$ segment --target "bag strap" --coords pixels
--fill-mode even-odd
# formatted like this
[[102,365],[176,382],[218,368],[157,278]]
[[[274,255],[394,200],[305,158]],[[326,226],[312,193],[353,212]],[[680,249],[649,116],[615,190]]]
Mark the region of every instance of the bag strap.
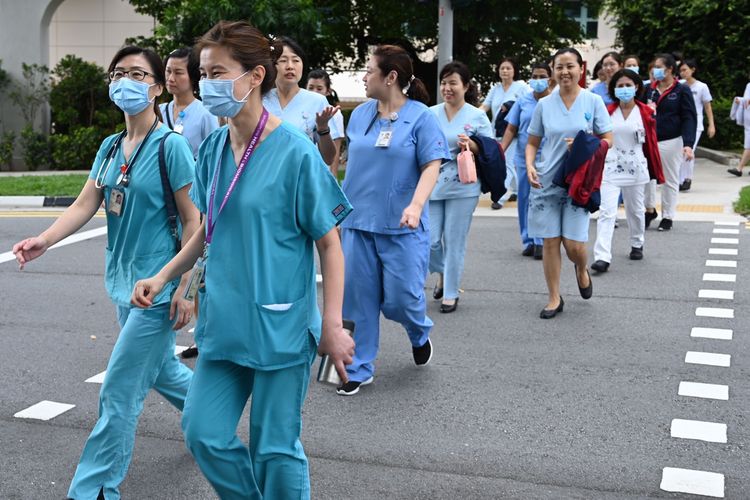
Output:
[[175,239],[177,252],[181,251],[181,241],[178,229],[178,212],[174,195],[168,176],[165,157],[165,143],[168,136],[176,132],[170,131],[163,136],[159,145],[158,157],[160,174],[166,211],[167,211],[169,228],[172,235]]
[[174,128],[172,124],[171,116],[171,113],[169,109],[169,104],[171,103],[167,103],[165,107],[165,112],[167,123],[168,126],[170,130],[173,130]]

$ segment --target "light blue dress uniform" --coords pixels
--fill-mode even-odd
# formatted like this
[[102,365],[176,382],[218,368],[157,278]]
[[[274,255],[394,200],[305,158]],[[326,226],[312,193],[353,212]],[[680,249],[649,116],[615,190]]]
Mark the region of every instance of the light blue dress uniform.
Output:
[[444,133],[450,150],[451,160],[441,165],[437,183],[431,195],[429,204],[430,226],[430,251],[429,272],[443,274],[444,297],[449,300],[457,298],[460,279],[463,271],[467,237],[470,229],[473,213],[481,193],[481,183],[462,184],[459,179],[456,159],[459,152],[458,134],[494,137],[494,131],[484,111],[466,102],[452,120],[448,120],[444,104],[439,104],[430,108]]
[[193,156],[197,157],[199,146],[208,135],[219,127],[219,125],[217,117],[209,113],[198,98],[194,101],[178,114],[178,119],[174,120],[174,101],[167,103],[160,104],[160,108],[162,115],[164,124],[168,125],[167,115],[171,121],[173,129],[182,124],[183,129],[181,133],[189,142],[193,152]]
[[601,97],[606,105],[612,104],[614,103],[613,99],[609,96],[608,89],[608,83],[600,81],[590,88],[590,92],[591,92]]
[[[500,113],[500,109],[503,104],[509,101],[517,101],[529,88],[527,84],[521,80],[515,80],[511,85],[507,91],[503,88],[502,81],[492,86],[483,104],[487,106],[491,109],[491,122],[494,131],[495,120]],[[512,187],[515,182],[517,189],[516,169],[515,171],[514,162],[516,147],[516,140],[513,140],[505,153],[506,161],[506,177],[505,186],[507,191],[500,201],[502,203],[509,198],[513,191]]]
[[[277,89],[273,87],[263,98],[263,104],[270,113],[289,123],[304,133],[317,145],[319,138],[317,134],[316,114],[321,112],[330,105],[323,95],[300,88],[297,94],[282,108],[280,103]],[[329,119],[329,124],[331,140],[335,140],[343,137],[344,130],[339,130],[334,119]]]
[[585,208],[574,206],[566,190],[553,184],[554,175],[562,165],[568,147],[565,138],[574,138],[580,130],[599,135],[612,131],[612,123],[603,101],[599,96],[582,89],[570,109],[566,108],[559,93],[553,93],[539,101],[528,128],[528,134],[543,138],[544,143],[541,149],[541,158],[535,164],[542,188],[531,188],[529,204],[528,229],[529,236],[533,238],[549,238],[562,237],[575,241],[584,242],[588,241],[589,213]]
[[[355,322],[354,340],[356,344],[354,360],[347,368],[350,380],[362,382],[374,374],[374,362],[379,348],[380,312],[387,318],[403,324],[413,347],[420,347],[427,342],[433,323],[427,315],[424,288],[429,256],[429,206],[424,206],[418,228],[399,227],[403,210],[411,203],[423,166],[434,160],[446,161],[451,159],[446,139],[435,117],[423,103],[409,99],[401,108],[395,121],[379,118],[376,100],[367,101],[356,108],[351,115],[347,131],[349,154],[343,190],[355,209],[342,225],[342,244],[346,261],[345,290],[343,309],[344,317]],[[375,147],[381,129],[393,131],[389,147]]]
[[[118,486],[125,477],[131,458],[138,418],[149,390],[153,388],[177,408],[182,410],[192,375],[191,370],[179,362],[174,353],[175,335],[169,315],[171,298],[180,280],[169,282],[147,310],[130,306],[130,298],[136,281],[153,276],[176,255],[175,240],[169,228],[158,164],[158,147],[162,137],[169,129],[162,125],[152,133],[132,168],[129,185],[126,189],[121,217],[107,213],[107,237],[105,283],[107,292],[117,308],[117,316],[121,329],[109,360],[99,399],[99,419],[86,442],[67,496],[76,499],[95,499],[102,489],[107,500],[120,498]],[[165,157],[170,185],[175,192],[193,182],[194,160],[188,142],[175,133],[166,139]],[[124,161],[120,146],[105,180],[104,198],[108,209],[110,193]],[[101,145],[90,175],[94,179],[100,166],[117,136],[109,136]]]
[[[528,233],[528,214],[530,187],[526,169],[525,152],[528,141],[528,127],[538,102],[533,91],[528,91],[518,100],[507,116],[506,121],[517,128],[516,139],[517,144],[516,155],[514,160],[518,182],[518,214],[519,226],[522,244],[525,247],[532,244],[543,245],[542,238],[529,238]],[[541,147],[536,157],[537,163],[541,156]]]
[[[259,144],[222,213],[218,216],[206,264],[205,287],[200,294],[200,313],[195,335],[200,354],[184,411],[183,426],[186,443],[206,477],[222,499],[305,499],[310,497],[308,464],[300,439],[303,403],[321,332],[321,317],[317,306],[313,243],[331,231],[352,209],[312,142],[288,123],[283,122]],[[219,160],[222,165],[213,209],[216,214],[237,168],[228,140],[228,127],[222,127],[207,138],[200,150],[191,198],[202,213],[207,213],[213,179]],[[236,434],[237,423],[251,394],[249,450]]]

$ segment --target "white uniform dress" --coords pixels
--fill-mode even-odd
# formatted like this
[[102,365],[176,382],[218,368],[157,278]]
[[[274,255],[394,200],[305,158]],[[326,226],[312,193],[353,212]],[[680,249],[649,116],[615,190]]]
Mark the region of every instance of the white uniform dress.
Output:
[[613,146],[607,153],[603,178],[600,190],[601,200],[597,226],[597,236],[594,248],[594,259],[611,263],[611,244],[617,212],[619,195],[621,191],[624,200],[630,236],[630,247],[642,248],[644,243],[645,222],[644,191],[643,186],[649,182],[649,175],[647,161],[643,151],[643,142],[645,138],[645,130],[638,106],[633,108],[626,119],[619,106],[611,116],[612,120],[614,141]]
[[[710,103],[712,99],[709,87],[703,82],[696,80],[690,87],[693,97],[697,114],[697,127],[695,143],[693,145],[693,151],[697,148],[701,135],[704,130],[704,107],[706,103]],[[692,179],[694,170],[695,159],[683,160],[680,171],[680,183],[682,183],[687,179]]]

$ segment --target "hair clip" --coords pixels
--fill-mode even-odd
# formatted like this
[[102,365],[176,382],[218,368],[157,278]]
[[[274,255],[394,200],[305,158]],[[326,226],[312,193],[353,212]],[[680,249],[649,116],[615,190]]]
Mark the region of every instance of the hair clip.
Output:
[[409,81],[412,82],[415,80],[415,76],[413,75],[411,76]]

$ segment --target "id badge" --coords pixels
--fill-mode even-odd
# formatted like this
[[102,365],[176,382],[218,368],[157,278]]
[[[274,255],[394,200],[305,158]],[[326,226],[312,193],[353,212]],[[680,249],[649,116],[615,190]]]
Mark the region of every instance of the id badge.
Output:
[[179,134],[182,135],[182,134],[184,130],[184,125],[181,123],[177,124],[176,124],[174,128],[174,131]]
[[205,265],[205,259],[201,256],[196,262],[192,270],[188,284],[184,292],[183,297],[185,300],[192,301],[194,300],[199,289],[204,285]]
[[108,211],[109,213],[118,217],[122,215],[125,194],[123,190],[115,188],[113,188],[110,193]]
[[643,144],[646,142],[645,131],[644,129],[637,129],[635,133],[636,136],[636,140],[638,144]]
[[393,130],[381,130],[378,136],[375,146],[385,148],[389,147],[392,138]]

